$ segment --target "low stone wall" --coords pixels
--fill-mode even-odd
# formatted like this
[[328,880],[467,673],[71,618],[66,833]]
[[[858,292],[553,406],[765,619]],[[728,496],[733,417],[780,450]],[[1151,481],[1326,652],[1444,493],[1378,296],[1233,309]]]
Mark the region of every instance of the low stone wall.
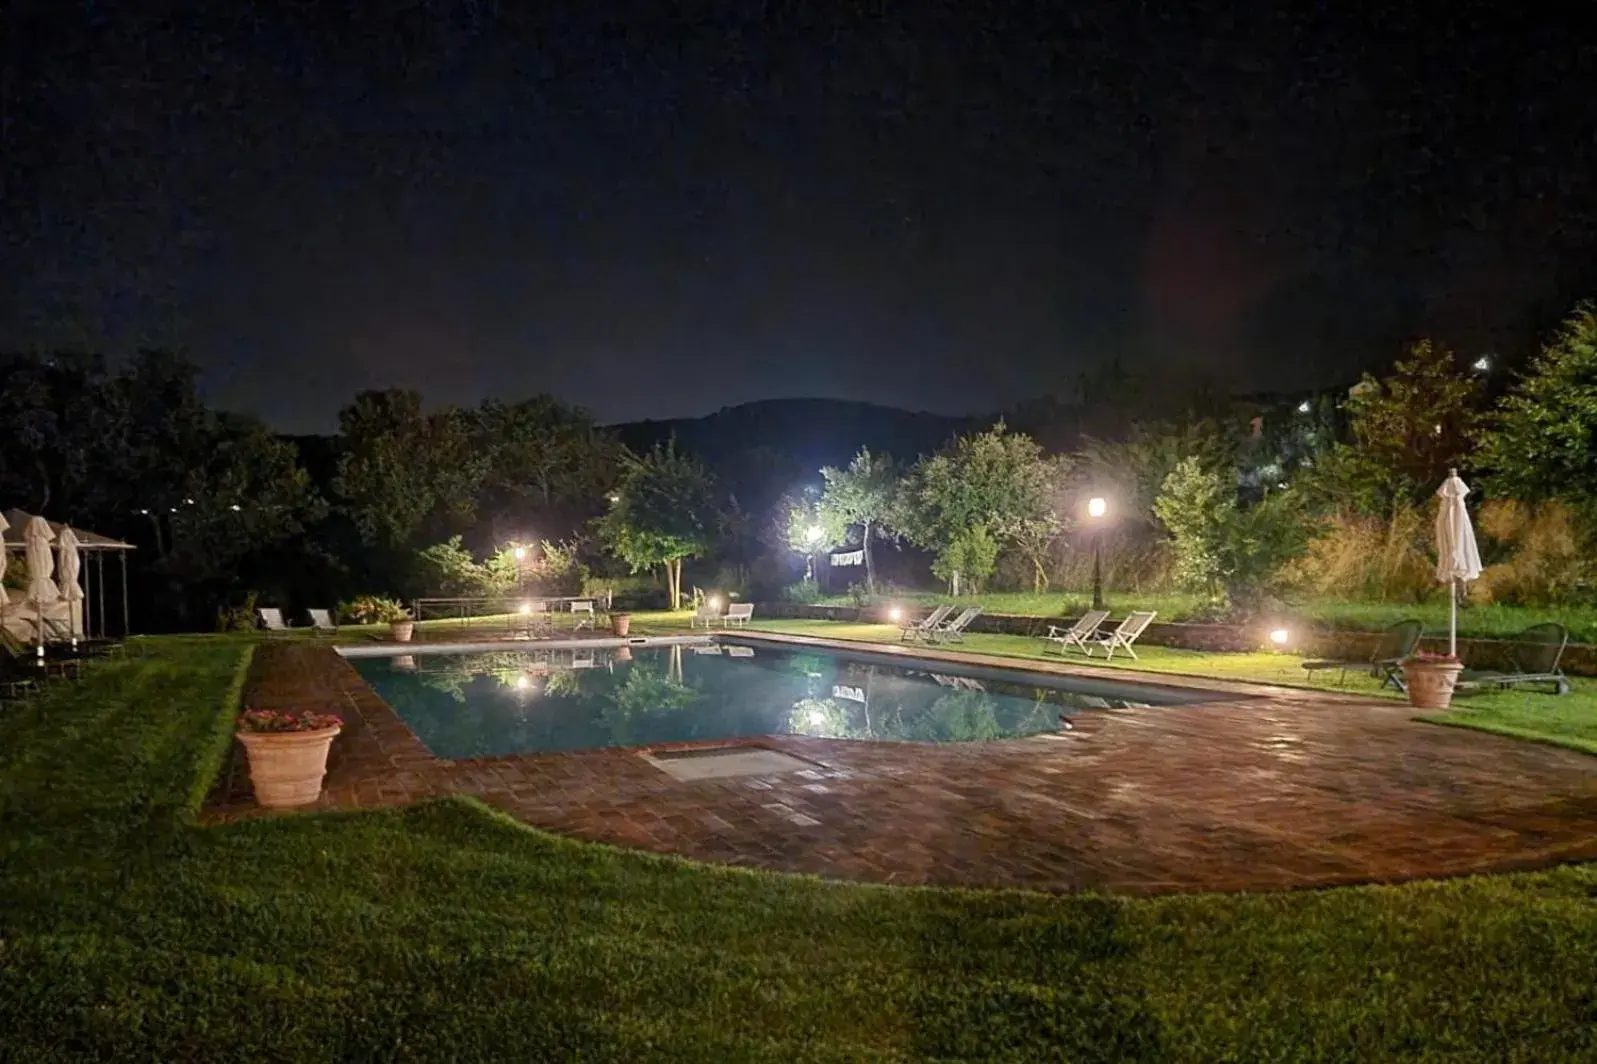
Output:
[[[1266,632],[1241,625],[1197,623],[1170,623],[1155,621],[1147,628],[1140,641],[1155,645],[1219,652],[1242,652],[1269,648]],[[1378,632],[1319,630],[1294,635],[1291,650],[1313,658],[1358,660],[1370,658],[1382,634]],[[757,617],[829,620],[850,623],[889,623],[888,608],[805,605],[776,602],[757,604]],[[1048,617],[984,613],[971,624],[971,631],[1041,637],[1051,625],[1067,628],[1076,618]],[[1509,640],[1460,638],[1457,650],[1464,661],[1474,668],[1504,668],[1511,667],[1515,643]],[[1597,676],[1597,646],[1571,643],[1565,650],[1560,667],[1570,675]],[[1434,652],[1446,652],[1446,635],[1424,637],[1421,648]],[[919,608],[905,608],[906,616],[919,617],[930,611]]]

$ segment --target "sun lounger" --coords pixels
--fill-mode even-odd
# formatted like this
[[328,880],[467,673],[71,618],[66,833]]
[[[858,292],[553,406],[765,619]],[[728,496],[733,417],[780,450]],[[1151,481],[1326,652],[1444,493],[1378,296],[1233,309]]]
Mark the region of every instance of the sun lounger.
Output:
[[709,628],[713,626],[716,621],[720,619],[720,615],[717,609],[707,604],[699,607],[690,620],[690,629],[700,627]]
[[[1047,634],[1043,637],[1046,643],[1056,644],[1062,656],[1068,648],[1073,646],[1090,656],[1090,650],[1086,640],[1094,636],[1099,628],[1109,616],[1109,610],[1093,610],[1087,612],[1070,627],[1066,628],[1050,625]],[[1048,649],[1045,644],[1044,652]]]
[[591,600],[577,600],[570,603],[570,611],[573,617],[573,632],[585,628],[591,630],[595,629],[595,603]]
[[937,607],[925,617],[919,620],[904,620],[900,626],[900,641],[911,641],[930,638],[930,633],[943,623],[955,607],[945,604]]
[[1131,612],[1121,623],[1108,633],[1087,639],[1088,655],[1091,656],[1091,647],[1101,647],[1105,649],[1106,660],[1111,660],[1116,649],[1122,649],[1134,659],[1138,657],[1133,648],[1133,644],[1141,635],[1156,616],[1156,611]]
[[1422,623],[1414,618],[1395,624],[1386,630],[1369,660],[1319,660],[1302,662],[1311,680],[1314,672],[1334,668],[1339,670],[1339,684],[1349,669],[1368,670],[1371,676],[1380,680],[1382,687],[1391,686],[1399,690],[1405,690],[1400,663],[1410,655],[1418,644],[1423,631]]
[[730,605],[722,621],[724,627],[746,627],[751,619],[754,609],[754,603],[739,603]]
[[747,658],[751,658],[755,657],[755,651],[753,647],[737,646],[726,646],[726,654],[730,657]]
[[290,631],[283,619],[281,610],[277,608],[258,608],[257,613],[262,626],[266,631],[276,633]]
[[309,609],[307,612],[314,632],[337,632],[337,626],[331,617],[329,609]]
[[963,642],[965,628],[982,613],[981,607],[968,607],[959,614],[954,620],[937,626],[931,630],[930,637],[933,642]]
[[1457,686],[1464,690],[1478,690],[1490,688],[1505,690],[1513,687],[1546,684],[1551,685],[1555,694],[1564,695],[1570,692],[1570,683],[1558,667],[1569,635],[1563,625],[1550,622],[1533,626],[1516,636],[1512,671],[1466,670],[1459,675]]

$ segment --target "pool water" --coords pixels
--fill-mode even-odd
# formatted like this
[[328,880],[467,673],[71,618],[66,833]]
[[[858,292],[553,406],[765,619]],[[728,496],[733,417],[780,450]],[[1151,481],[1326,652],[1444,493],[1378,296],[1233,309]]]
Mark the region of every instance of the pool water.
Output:
[[721,644],[476,653],[354,658],[351,663],[436,756],[448,759],[614,747],[634,747],[779,734],[872,740],[952,742],[1009,738],[1055,730],[1077,713],[1136,705],[1171,704],[1204,700],[1205,692],[958,666],[908,667],[869,655]]

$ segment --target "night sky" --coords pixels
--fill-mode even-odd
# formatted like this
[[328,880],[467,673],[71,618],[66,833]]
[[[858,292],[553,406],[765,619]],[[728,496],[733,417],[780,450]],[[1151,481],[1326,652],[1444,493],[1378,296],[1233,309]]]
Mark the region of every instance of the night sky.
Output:
[[1240,16],[1213,4],[739,3],[727,6],[606,3],[369,3],[198,4],[181,17],[139,17],[137,3],[13,2],[4,18],[0,170],[0,346],[86,346],[115,353],[143,344],[183,347],[204,369],[207,394],[289,431],[325,431],[355,389],[399,385],[447,402],[548,391],[589,407],[604,421],[691,415],[758,398],[831,395],[949,413],[979,412],[1068,386],[1082,370],[1115,357],[1130,367],[1202,366],[1235,389],[1307,387],[1344,379],[1425,332],[1473,352],[1518,350],[1580,297],[1597,295],[1597,228],[1592,179],[1597,56],[1574,27],[1527,19],[1524,6],[1332,4]]

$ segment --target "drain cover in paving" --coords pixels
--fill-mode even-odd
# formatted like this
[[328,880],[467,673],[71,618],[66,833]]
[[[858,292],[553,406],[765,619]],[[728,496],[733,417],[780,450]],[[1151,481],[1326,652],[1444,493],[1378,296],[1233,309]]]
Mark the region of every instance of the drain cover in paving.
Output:
[[680,781],[785,773],[813,767],[809,762],[772,749],[742,746],[662,752],[641,755],[662,771]]

